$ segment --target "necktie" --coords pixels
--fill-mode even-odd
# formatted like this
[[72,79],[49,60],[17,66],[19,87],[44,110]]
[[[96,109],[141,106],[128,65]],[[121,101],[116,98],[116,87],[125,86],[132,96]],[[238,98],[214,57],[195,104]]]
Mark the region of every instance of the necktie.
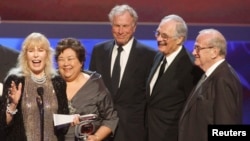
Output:
[[113,94],[117,94],[116,93],[119,86],[120,74],[120,68],[121,70],[120,63],[120,55],[123,50],[123,49],[120,45],[118,48],[118,51],[115,61],[113,68],[112,75],[112,84]]
[[205,80],[206,79],[206,75],[204,73],[201,78],[197,84],[195,88],[195,91],[198,89]]
[[165,68],[167,62],[165,57],[163,57],[161,66],[159,72],[157,79],[155,83],[155,85],[156,85],[158,81],[161,77],[164,72]]

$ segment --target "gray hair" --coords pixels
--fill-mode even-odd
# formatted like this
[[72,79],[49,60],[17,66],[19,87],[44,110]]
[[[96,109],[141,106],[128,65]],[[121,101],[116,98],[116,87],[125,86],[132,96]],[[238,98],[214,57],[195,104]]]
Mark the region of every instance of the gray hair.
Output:
[[108,16],[111,23],[112,24],[114,16],[119,15],[121,15],[125,13],[126,12],[130,12],[128,13],[132,16],[130,17],[133,17],[135,25],[136,25],[136,24],[138,20],[138,16],[136,12],[133,8],[126,4],[122,4],[124,5],[117,5],[113,8],[112,9],[110,12]]
[[211,35],[209,39],[208,40],[208,45],[211,46],[215,47],[220,49],[220,50],[219,54],[223,56],[226,56],[227,52],[227,42],[225,38],[222,34],[222,33],[215,29],[211,29],[213,28],[209,29],[204,29],[199,32],[199,34],[207,34]]
[[172,20],[176,22],[177,22],[176,27],[176,36],[178,37],[182,37],[180,36],[184,37],[184,42],[187,38],[188,28],[186,23],[183,19],[183,18],[177,15],[173,14],[166,16],[160,21],[163,22],[167,21]]

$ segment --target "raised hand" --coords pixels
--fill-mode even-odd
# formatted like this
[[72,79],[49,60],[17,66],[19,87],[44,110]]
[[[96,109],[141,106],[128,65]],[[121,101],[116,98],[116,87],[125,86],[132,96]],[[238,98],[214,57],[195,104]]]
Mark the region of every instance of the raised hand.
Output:
[[18,88],[16,85],[14,81],[11,82],[11,87],[9,89],[9,97],[10,103],[17,105],[19,102],[21,96],[22,84],[23,83],[19,83],[18,86]]

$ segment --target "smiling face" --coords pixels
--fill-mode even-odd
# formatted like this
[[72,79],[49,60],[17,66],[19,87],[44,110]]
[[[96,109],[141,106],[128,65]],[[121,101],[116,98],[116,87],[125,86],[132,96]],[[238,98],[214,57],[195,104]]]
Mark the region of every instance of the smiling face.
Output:
[[179,46],[181,45],[184,38],[176,36],[176,26],[178,23],[176,21],[172,20],[165,20],[167,21],[162,21],[159,25],[156,31],[155,35],[157,42],[158,46],[158,50],[164,54],[167,55],[171,54],[173,52],[178,49]]
[[136,28],[136,24],[133,18],[129,13],[130,12],[124,12],[126,13],[116,15],[113,17],[112,26],[112,30],[113,36],[118,44],[120,45],[124,45],[128,43],[128,41],[132,38]]
[[78,59],[76,53],[73,49],[69,48],[68,48],[61,52],[61,53],[58,57],[58,61],[57,61],[59,69],[59,71],[61,75],[67,82],[75,80],[81,73],[82,68],[82,64]]
[[36,47],[33,47],[27,48],[27,53],[26,51],[27,57],[27,62],[28,66],[32,72],[33,73],[37,75],[39,75],[43,73],[46,65],[47,53],[45,49],[44,48],[35,46]]
[[24,42],[22,44],[22,48],[20,52],[18,62],[18,66],[21,68],[24,75],[30,75],[31,73],[35,75],[35,77],[39,77],[44,76],[44,74],[48,77],[50,77],[50,74],[54,73],[52,57],[52,50],[50,46],[49,40],[42,34],[41,33],[33,32],[25,38]]
[[[223,41],[223,44],[225,44],[224,41],[225,42],[224,37],[220,36],[216,31],[214,34],[214,30],[208,30],[209,32],[200,33],[197,37],[195,42],[194,47],[192,54],[194,55],[195,59],[194,63],[198,66],[205,71],[206,71],[215,63],[220,60],[224,58],[225,56],[224,54],[220,54],[221,52],[221,48],[216,45],[216,42],[220,40],[222,40]],[[226,45],[222,45],[224,46]],[[224,48],[226,47],[222,47]]]

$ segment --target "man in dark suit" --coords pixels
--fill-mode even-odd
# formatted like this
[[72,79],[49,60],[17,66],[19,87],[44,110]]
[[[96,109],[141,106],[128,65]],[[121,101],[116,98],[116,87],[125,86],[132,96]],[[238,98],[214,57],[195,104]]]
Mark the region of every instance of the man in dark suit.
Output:
[[[134,34],[138,17],[134,9],[127,5],[118,5],[113,8],[110,12],[109,17],[112,27],[112,32],[115,40],[106,41],[95,46],[92,53],[90,65],[90,70],[94,70],[101,74],[106,85],[113,97],[114,105],[118,113],[119,121],[118,126],[113,139],[115,141],[145,141],[146,133],[144,121],[145,115],[145,109],[146,99],[145,95],[146,87],[146,81],[153,63],[153,59],[155,55],[156,51],[149,47],[140,43],[139,41],[134,38]],[[120,60],[118,64],[120,70],[113,71],[116,67],[116,63],[117,54],[120,54]],[[119,72],[120,74],[117,82],[114,80],[116,72]],[[121,53],[116,49],[121,49]]]
[[229,65],[225,59],[227,50],[227,44],[225,39],[223,35],[218,31],[214,29],[206,29],[201,31],[200,31],[198,36],[197,36],[193,52],[195,59],[195,64],[205,71],[204,77],[202,77],[201,82],[197,84],[196,88],[193,90],[188,99],[181,117],[179,123],[179,141],[208,141],[207,129],[209,124],[242,124],[242,98],[243,94],[241,85],[236,73],[233,68]]
[[1,56],[0,63],[0,82],[3,83],[4,79],[7,75],[8,71],[13,67],[14,67],[17,61],[17,58],[19,54],[18,51],[14,50],[4,46],[0,45],[0,58]]
[[[9,70],[13,67],[14,67],[17,61],[18,53],[19,55],[18,51],[16,51],[7,47],[3,46],[0,43],[0,59],[1,57],[0,62],[0,85],[4,82],[5,77],[6,77]],[[4,131],[1,127],[0,129],[0,138],[1,140],[5,140]],[[2,102],[1,101],[2,90],[2,86],[0,86],[0,106]]]
[[[148,137],[148,141],[177,141],[178,133],[178,124],[179,118],[185,102],[190,92],[203,72],[192,63],[190,56],[183,45],[184,42],[187,36],[187,26],[184,20],[180,16],[176,15],[170,15],[163,18],[160,23],[155,33],[156,38],[157,40],[159,53],[156,55],[153,67],[152,67],[147,86],[147,119]],[[165,66],[161,65],[165,63]]]

